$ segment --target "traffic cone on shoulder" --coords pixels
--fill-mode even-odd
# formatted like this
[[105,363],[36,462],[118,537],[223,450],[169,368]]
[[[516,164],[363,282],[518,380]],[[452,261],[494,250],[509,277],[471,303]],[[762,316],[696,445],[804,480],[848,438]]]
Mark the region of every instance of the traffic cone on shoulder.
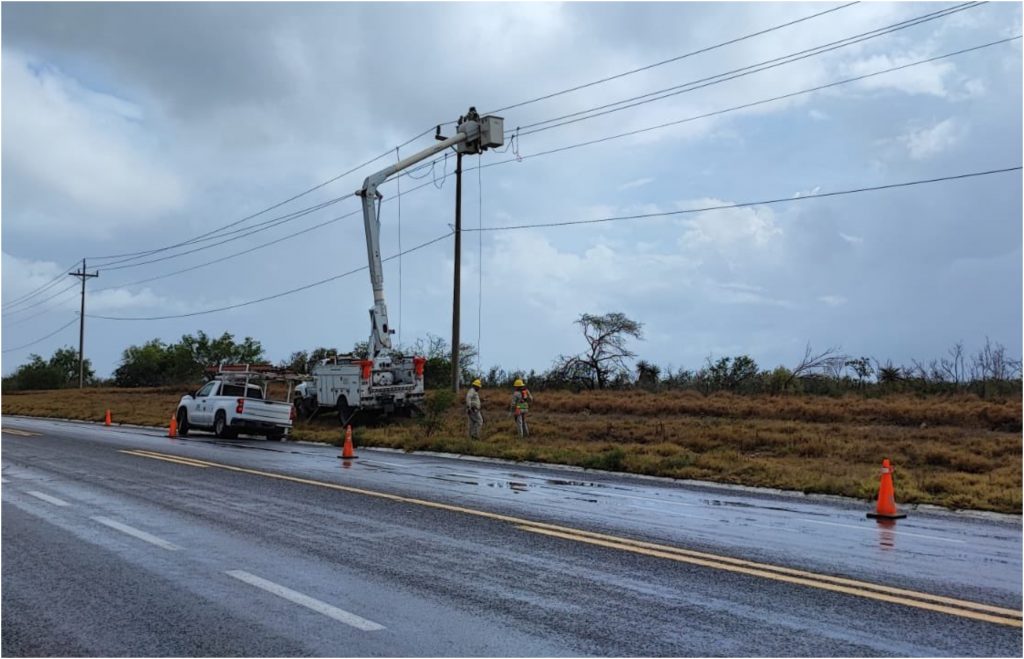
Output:
[[172,415],[170,420],[168,438],[176,438],[178,433],[177,432],[177,425],[176,416]]
[[109,409],[106,410],[105,419],[105,426],[111,426],[111,413]]
[[890,464],[889,459],[884,459],[882,465],[879,491],[876,509],[874,513],[868,512],[866,517],[887,520],[905,518],[907,514],[898,512],[894,498],[894,489],[892,477],[893,469]]
[[346,428],[342,454],[340,457],[345,460],[354,459],[358,457],[354,454],[352,439],[352,432],[351,425],[347,425]]

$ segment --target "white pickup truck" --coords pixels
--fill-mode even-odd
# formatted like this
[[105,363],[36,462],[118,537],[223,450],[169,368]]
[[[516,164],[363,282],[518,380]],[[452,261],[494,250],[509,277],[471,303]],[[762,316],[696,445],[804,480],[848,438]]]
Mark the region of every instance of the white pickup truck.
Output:
[[252,375],[244,373],[244,377],[222,375],[208,382],[195,393],[183,396],[179,403],[176,416],[179,435],[187,436],[191,429],[211,429],[218,438],[235,438],[240,432],[265,435],[268,440],[282,440],[291,428],[294,417],[294,409],[291,402],[268,400],[266,383],[258,384],[252,382]]

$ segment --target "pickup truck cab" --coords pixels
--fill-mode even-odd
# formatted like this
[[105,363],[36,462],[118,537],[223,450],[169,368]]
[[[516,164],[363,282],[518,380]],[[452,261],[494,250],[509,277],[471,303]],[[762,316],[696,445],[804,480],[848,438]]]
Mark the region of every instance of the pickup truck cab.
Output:
[[251,382],[249,376],[242,379],[225,377],[211,380],[193,394],[187,394],[181,398],[176,414],[178,433],[185,437],[193,429],[212,430],[217,437],[232,438],[241,433],[265,435],[269,440],[281,440],[293,426],[293,408],[291,402],[268,400],[266,387]]

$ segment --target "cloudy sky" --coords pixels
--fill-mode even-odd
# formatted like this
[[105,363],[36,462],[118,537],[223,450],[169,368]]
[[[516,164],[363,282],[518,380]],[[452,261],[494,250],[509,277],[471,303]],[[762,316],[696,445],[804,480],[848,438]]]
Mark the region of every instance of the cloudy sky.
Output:
[[[100,277],[88,281],[86,352],[100,376],[110,375],[126,346],[198,331],[256,337],[272,361],[320,345],[348,348],[368,336],[371,293],[366,270],[259,304],[188,317],[288,291],[366,266],[365,237],[354,189],[396,157],[394,148],[475,106],[483,112],[501,109],[507,129],[521,132],[509,151],[465,158],[463,228],[491,228],[649,214],[780,199],[791,201],[610,222],[464,233],[462,337],[480,346],[482,365],[541,369],[584,346],[573,322],[580,314],[620,311],[644,323],[645,340],[634,345],[639,356],[665,366],[699,368],[707,357],[750,354],[763,368],[797,363],[806,344],[900,362],[938,358],[960,339],[973,351],[989,337],[1019,357],[1022,337],[1021,171],[894,189],[800,200],[810,195],[1020,166],[1022,45],[1016,40],[920,64],[915,63],[1020,34],[1020,3],[986,3],[886,33],[885,28],[958,5],[946,3],[858,3],[777,29],[842,3],[767,3],[63,4],[2,4],[2,369],[7,375],[33,352],[48,356],[61,345],[77,346],[78,279],[61,274],[85,257]],[[449,237],[384,266],[390,317],[404,344],[429,333],[450,338],[453,239]],[[388,256],[450,233],[454,206],[454,157],[383,186],[382,251]],[[764,31],[759,35],[526,105],[521,103]],[[897,71],[727,112],[717,112],[912,63]],[[593,144],[584,143],[710,113],[718,114]],[[281,203],[382,154],[378,161],[277,207]],[[400,149],[403,156],[433,144],[432,131]],[[582,121],[525,127],[567,115]],[[574,114],[604,106],[613,112]],[[646,96],[670,88],[682,94]]]

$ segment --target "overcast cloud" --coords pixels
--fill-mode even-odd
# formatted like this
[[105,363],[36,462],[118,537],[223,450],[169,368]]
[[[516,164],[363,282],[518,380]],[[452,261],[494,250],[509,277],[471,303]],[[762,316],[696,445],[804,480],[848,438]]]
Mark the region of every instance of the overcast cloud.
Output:
[[[484,112],[646,65],[838,6],[806,3],[422,3],[343,4],[317,3],[2,4],[2,295],[6,304],[55,278],[80,259],[140,252],[184,241],[283,201],[464,113],[471,104]],[[903,363],[940,357],[959,339],[974,350],[989,337],[1021,355],[1021,176],[1019,172],[854,195],[597,224],[464,234],[462,337],[477,344],[479,299],[482,365],[545,370],[556,356],[583,348],[572,321],[582,313],[623,312],[645,324],[646,340],[634,346],[640,357],[662,364],[699,368],[707,356],[751,355],[763,368],[799,361],[806,343]],[[991,3],[770,70],[521,138],[513,151],[466,158],[465,165],[504,163],[464,174],[463,215],[466,229],[700,209],[1021,165],[1021,45],[1016,41],[805,95],[548,155],[541,152],[741,105],[1020,34],[1020,3]],[[183,256],[120,270],[113,258],[91,258],[87,314],[138,317],[182,314],[237,304],[311,283],[366,265],[365,239],[359,214],[294,235],[359,208],[352,197],[245,238]],[[169,342],[199,330],[258,338],[272,361],[321,345],[349,348],[369,335],[370,284],[364,271],[294,295],[219,313],[159,321],[87,320],[86,353],[102,377],[113,372],[125,347],[157,337]],[[946,3],[861,3],[763,36],[502,113],[510,129],[740,68],[952,6]],[[384,266],[390,317],[405,343],[430,333],[450,338],[453,255],[451,237]],[[385,185],[381,215],[383,252],[388,255],[446,234],[454,218],[454,161],[402,178],[401,220],[393,182]],[[73,320],[79,304],[73,277],[67,280],[3,314],[3,373],[8,374],[34,352],[47,356],[62,345],[77,346],[76,325],[25,349],[14,350]],[[386,158],[234,229],[350,194]],[[400,151],[406,156],[433,143],[430,133]],[[294,234],[289,240],[230,259],[235,253]],[[167,278],[135,282],[212,261],[216,262]]]

